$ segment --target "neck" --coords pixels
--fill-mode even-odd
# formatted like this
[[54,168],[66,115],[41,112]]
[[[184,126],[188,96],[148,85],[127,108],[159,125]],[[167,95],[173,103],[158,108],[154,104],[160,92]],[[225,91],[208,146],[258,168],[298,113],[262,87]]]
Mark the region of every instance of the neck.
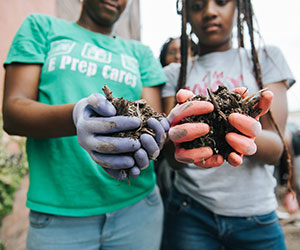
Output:
[[232,48],[231,40],[230,42],[222,44],[223,45],[218,45],[214,46],[210,45],[199,44],[198,49],[199,47],[199,55],[201,56],[209,53],[216,52],[221,52],[226,51]]
[[108,36],[112,36],[113,26],[107,26],[101,25],[92,20],[88,15],[83,12],[76,23],[80,26],[84,28],[93,32],[100,33]]

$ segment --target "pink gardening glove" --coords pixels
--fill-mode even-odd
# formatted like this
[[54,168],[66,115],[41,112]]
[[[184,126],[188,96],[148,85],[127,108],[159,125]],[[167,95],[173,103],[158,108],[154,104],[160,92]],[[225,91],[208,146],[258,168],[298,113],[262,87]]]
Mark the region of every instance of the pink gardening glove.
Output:
[[169,137],[174,143],[176,148],[175,153],[175,159],[179,162],[186,163],[184,164],[192,163],[196,165],[200,164],[202,168],[203,167],[207,167],[218,166],[222,165],[223,161],[223,157],[219,155],[213,155],[213,150],[209,147],[203,147],[192,149],[185,149],[180,147],[180,143],[184,142],[191,141],[199,137],[206,135],[209,131],[209,126],[204,123],[188,123],[177,125],[183,118],[188,117],[192,115],[200,115],[209,113],[213,111],[214,107],[212,103],[205,101],[195,101],[185,102],[190,98],[195,95],[190,91],[182,89],[178,91],[176,97],[178,104],[171,111],[167,118],[171,125],[169,132]]
[[[179,90],[176,97],[179,104],[173,108],[168,117],[171,127],[169,131],[169,137],[174,143],[176,148],[175,155],[176,160],[183,163],[193,163],[198,166],[207,168],[219,166],[223,164],[224,160],[222,156],[217,154],[213,156],[213,150],[209,147],[204,147],[187,150],[179,146],[180,143],[194,140],[199,137],[205,135],[209,132],[209,127],[207,124],[199,123],[188,123],[177,125],[183,118],[193,115],[197,115],[206,114],[214,110],[214,106],[210,102],[200,101],[184,102],[195,95],[191,91],[185,90]],[[227,134],[225,138],[229,145],[235,149],[238,153],[234,152],[230,153],[228,157],[228,162],[233,166],[237,166],[241,164],[243,155],[251,155],[255,153],[257,148],[254,142],[255,137],[261,132],[261,126],[257,119],[268,111],[272,102],[273,94],[269,90],[262,93],[260,101],[256,107],[262,109],[262,111],[255,119],[251,117],[237,113],[231,114],[228,119],[232,126],[238,130],[244,135],[232,132]],[[249,94],[244,87],[231,90],[245,97]]]
[[[254,118],[244,115],[237,113],[233,113],[229,115],[228,119],[231,125],[241,132],[243,135],[237,133],[231,132],[226,135],[225,138],[228,144],[236,151],[229,154],[228,158],[228,162],[233,166],[237,166],[242,164],[243,160],[243,155],[252,155],[256,153],[257,147],[254,141],[255,137],[262,131],[261,124],[257,119],[267,113],[270,108],[272,101],[273,97],[273,93],[270,91],[265,91],[261,93],[260,103],[256,104],[256,108],[258,108],[262,110],[260,114]],[[240,94],[243,98],[247,97],[248,93],[245,87],[239,87],[241,88],[236,88],[230,91]]]

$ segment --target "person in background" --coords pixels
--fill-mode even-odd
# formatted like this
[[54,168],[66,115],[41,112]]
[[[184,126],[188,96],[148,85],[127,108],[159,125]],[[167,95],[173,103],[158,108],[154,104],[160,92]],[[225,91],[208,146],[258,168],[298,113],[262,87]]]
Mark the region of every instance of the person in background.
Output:
[[[160,52],[159,59],[162,66],[164,67],[170,64],[171,63],[180,63],[181,58],[180,45],[180,37],[173,38],[171,37],[167,39],[167,40],[162,46]],[[188,57],[192,57],[196,55],[197,53],[197,46],[193,40],[189,39],[188,53]]]
[[[177,2],[177,6],[183,6],[179,10],[182,16],[182,47],[187,45],[186,23],[190,23],[192,32],[198,37],[198,53],[193,64],[187,58],[186,50],[181,56],[181,64],[171,64],[163,69],[167,79],[162,91],[163,102],[171,127],[168,134],[175,147],[175,156],[170,149],[168,156],[174,155],[176,160],[182,164],[176,171],[173,189],[167,204],[163,244],[162,248],[175,250],[194,249],[218,250],[223,249],[286,250],[283,232],[276,214],[277,202],[274,191],[276,181],[273,175],[275,165],[285,149],[283,136],[285,131],[287,116],[287,90],[295,81],[283,55],[277,47],[265,47],[256,49],[253,31],[253,9],[249,0],[182,0]],[[261,113],[254,118],[234,112],[227,117],[228,121],[239,133],[231,132],[226,134],[224,141],[233,148],[226,161],[209,147],[205,146],[193,149],[183,149],[181,142],[190,142],[199,137],[208,135],[210,128],[206,123],[191,123],[177,124],[184,118],[193,115],[208,114],[216,108],[211,102],[203,101],[185,102],[195,95],[207,95],[207,88],[215,92],[220,84],[244,97],[257,93],[261,89],[268,88],[260,93],[260,102],[255,107],[261,109]],[[238,30],[238,48],[232,48],[232,31],[236,23]],[[244,30],[249,30],[251,50],[244,48]]]
[[137,129],[142,125],[139,117],[119,116],[115,108],[102,94],[102,88],[106,83],[115,97],[122,97],[129,100],[145,99],[157,112],[161,112],[160,87],[165,81],[161,66],[149,48],[136,41],[126,41],[113,33],[113,27],[126,6],[127,0],[109,1],[83,0],[81,14],[77,22],[70,22],[40,14],[29,15],[16,33],[4,65],[6,69],[3,105],[4,130],[9,134],[27,137],[27,154],[29,163],[30,183],[27,198],[27,206],[30,210],[29,218],[30,222],[27,239],[27,250],[124,249],[159,249],[161,240],[163,219],[163,207],[156,181],[152,160],[157,157],[164,143],[169,124],[166,119],[158,120],[151,118],[147,122],[149,127],[153,129],[155,136],[143,134],[139,139],[112,137],[111,133]]

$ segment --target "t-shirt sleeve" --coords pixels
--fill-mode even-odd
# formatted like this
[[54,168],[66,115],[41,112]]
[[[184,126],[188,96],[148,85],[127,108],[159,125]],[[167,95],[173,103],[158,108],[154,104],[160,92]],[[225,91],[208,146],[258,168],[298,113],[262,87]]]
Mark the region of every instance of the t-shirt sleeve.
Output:
[[160,85],[165,83],[166,80],[163,73],[161,64],[160,63],[154,56],[151,50],[148,46],[143,46],[143,50],[141,58],[139,64],[140,62],[140,73],[142,82],[144,87],[148,87]]
[[47,51],[47,47],[48,47],[46,39],[46,34],[47,26],[46,28],[47,23],[44,19],[37,15],[32,14],[27,17],[23,22],[19,28],[14,38],[9,51],[6,59],[3,66],[10,64],[14,62],[23,63],[44,63],[46,57]]
[[292,73],[284,56],[281,51],[278,47],[271,46],[267,46],[264,50],[260,51],[259,57],[262,70],[262,79],[264,84],[267,84],[275,82],[286,81],[287,85],[288,89],[289,88],[295,83],[295,79]]
[[176,94],[176,89],[179,75],[180,65],[181,64],[176,63],[172,63],[167,66],[164,67],[163,70],[164,73],[166,78],[166,84],[163,86],[161,94],[163,98],[166,97],[175,96]]

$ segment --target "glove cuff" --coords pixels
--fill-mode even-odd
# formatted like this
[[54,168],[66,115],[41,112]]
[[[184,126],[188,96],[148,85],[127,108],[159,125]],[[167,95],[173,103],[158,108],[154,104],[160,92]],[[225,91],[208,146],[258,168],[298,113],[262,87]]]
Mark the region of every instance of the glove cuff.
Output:
[[82,110],[87,104],[87,98],[82,98],[84,99],[80,99],[75,105],[72,112],[72,116],[75,127],[77,126],[78,118],[79,118],[79,114],[80,114]]

